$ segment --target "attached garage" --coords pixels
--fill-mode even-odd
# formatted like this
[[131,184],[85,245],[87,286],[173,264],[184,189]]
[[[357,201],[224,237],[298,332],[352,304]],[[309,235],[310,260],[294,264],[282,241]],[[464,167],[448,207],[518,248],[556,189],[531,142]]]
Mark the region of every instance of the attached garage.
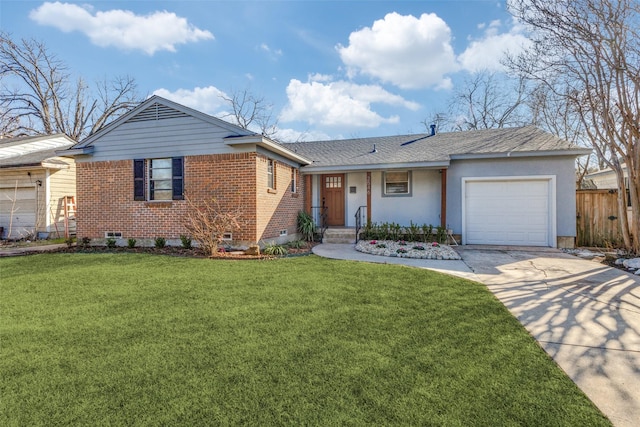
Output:
[[0,188],[0,225],[5,229],[1,238],[16,239],[31,236],[35,233],[37,216],[36,189],[32,186],[28,187],[8,188]]
[[539,177],[463,178],[463,213],[462,236],[463,244],[480,244],[556,247],[555,222],[555,177]]

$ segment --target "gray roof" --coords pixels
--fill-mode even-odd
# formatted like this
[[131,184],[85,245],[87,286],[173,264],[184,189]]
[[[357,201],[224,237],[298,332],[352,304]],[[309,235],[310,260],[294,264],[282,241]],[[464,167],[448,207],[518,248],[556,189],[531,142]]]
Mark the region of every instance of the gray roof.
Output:
[[50,135],[12,138],[10,139],[0,139],[0,167],[5,168],[11,167],[32,166],[41,166],[45,160],[48,164],[61,167],[67,167],[68,163],[61,160],[57,152],[71,147],[75,142],[64,135],[60,134]]
[[577,156],[587,154],[590,150],[577,147],[562,139],[556,137],[533,126],[479,130],[472,131],[440,133],[433,135],[429,133],[326,141],[305,142],[286,144],[293,151],[313,161],[313,164],[305,167],[306,171],[334,169],[338,170],[353,170],[367,168],[414,167],[447,167],[451,160],[469,158],[491,158],[570,155]]

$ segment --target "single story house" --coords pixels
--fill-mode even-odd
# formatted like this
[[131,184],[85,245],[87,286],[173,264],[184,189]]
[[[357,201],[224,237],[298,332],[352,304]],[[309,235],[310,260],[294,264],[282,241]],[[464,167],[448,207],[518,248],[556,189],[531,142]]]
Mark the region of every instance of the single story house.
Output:
[[54,135],[0,139],[0,227],[2,231],[0,238],[7,239],[18,239],[51,236],[61,237],[68,233],[73,233],[74,223],[70,217],[73,213],[68,210],[65,222],[66,201],[72,201],[76,194],[76,177],[75,162],[73,158],[56,154],[57,151],[69,148],[77,142],[62,134]]
[[229,230],[228,240],[243,244],[267,241],[283,242],[297,238],[297,213],[303,209],[304,190],[299,181],[300,167],[309,163],[305,158],[286,147],[263,136],[158,96],[152,96],[138,106],[64,152],[76,158],[78,187],[77,210],[78,214],[77,237],[101,240],[114,237],[121,246],[134,237],[139,245],[153,245],[155,238],[162,237],[171,245],[180,245],[180,235],[186,235],[185,220],[190,210],[202,208],[205,202],[216,202],[221,210],[237,212],[242,226],[240,230]]
[[432,126],[432,133],[331,141],[305,142],[286,145],[312,162],[302,168],[309,209],[313,206],[326,206],[328,226],[354,227],[358,214],[361,222],[370,221],[375,223],[392,222],[405,226],[411,224],[428,224],[448,228],[465,244],[481,244],[566,247],[574,247],[576,232],[575,162],[577,156],[586,155],[590,150],[576,147],[533,126],[480,130],[436,134]]
[[297,237],[296,218],[300,209],[311,213],[318,206],[326,207],[328,227],[355,227],[357,213],[365,221],[440,225],[452,230],[466,244],[498,244],[572,247],[576,237],[575,158],[589,152],[533,127],[425,134],[281,144],[255,133],[157,96],[153,96],[139,106],[65,152],[76,158],[78,189],[78,236],[95,239],[116,238],[125,243],[127,238],[135,238],[149,245],[155,237],[163,237],[178,244],[180,235],[186,233],[183,219],[194,203],[215,198],[226,209],[240,209],[244,226],[227,237],[234,242],[248,243],[266,241],[283,242]]

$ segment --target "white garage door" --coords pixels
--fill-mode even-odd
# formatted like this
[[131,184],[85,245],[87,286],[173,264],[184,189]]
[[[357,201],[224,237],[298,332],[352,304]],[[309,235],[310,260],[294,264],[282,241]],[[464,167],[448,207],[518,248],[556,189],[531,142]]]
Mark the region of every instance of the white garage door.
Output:
[[531,246],[551,246],[551,213],[553,208],[550,202],[550,179],[525,179],[521,180],[465,180],[464,215],[464,244],[485,244]]
[[[16,192],[16,188],[4,188],[0,189],[0,227],[4,227],[4,231],[1,237],[15,239],[30,236],[35,232],[36,218],[36,190],[32,187],[18,187]],[[8,234],[11,228],[11,235]]]

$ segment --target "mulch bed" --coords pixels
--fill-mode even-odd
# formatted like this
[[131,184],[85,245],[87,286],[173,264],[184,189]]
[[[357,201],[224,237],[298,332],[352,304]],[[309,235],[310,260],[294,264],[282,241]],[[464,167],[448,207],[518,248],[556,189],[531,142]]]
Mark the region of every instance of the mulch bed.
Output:
[[104,246],[79,246],[63,247],[56,250],[46,252],[69,253],[138,253],[181,257],[204,258],[231,260],[264,260],[280,258],[291,256],[297,256],[308,255],[312,253],[312,248],[319,243],[316,242],[307,242],[305,247],[297,248],[288,248],[288,254],[280,256],[267,255],[263,254],[257,255],[248,255],[237,253],[239,251],[221,252],[216,256],[211,257],[203,251],[197,248],[186,249],[182,247],[171,246],[167,246],[163,248],[149,247],[135,247],[133,248],[117,246],[112,248]]

